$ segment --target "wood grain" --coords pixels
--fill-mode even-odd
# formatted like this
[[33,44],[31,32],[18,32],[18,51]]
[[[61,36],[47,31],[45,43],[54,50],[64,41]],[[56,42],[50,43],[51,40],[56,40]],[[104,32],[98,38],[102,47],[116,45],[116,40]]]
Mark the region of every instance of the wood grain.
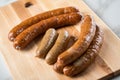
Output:
[[[119,39],[108,27],[89,7],[81,0],[20,0],[6,6],[0,8],[0,25],[1,23],[0,30],[0,50],[2,53],[10,70],[14,80],[99,80],[105,80],[110,78],[120,73],[120,41]],[[52,68],[52,66],[48,65],[47,64],[45,61],[34,57],[35,55],[35,51],[37,47],[37,40],[32,42],[26,49],[22,51],[18,51],[13,48],[13,44],[8,39],[8,32],[16,25],[27,18],[35,15],[42,12],[54,9],[60,7],[65,7],[68,6],[73,6],[79,9],[81,13],[92,15],[99,26],[103,29],[104,33],[104,43],[98,57],[97,56],[96,60],[86,71],[74,78],[72,78],[65,76],[61,74],[56,73]],[[78,37],[80,29],[80,28],[79,24],[69,27],[65,28],[62,28],[68,30],[68,32],[77,37]],[[29,1],[33,4],[33,5],[27,8],[24,7],[24,4]]]

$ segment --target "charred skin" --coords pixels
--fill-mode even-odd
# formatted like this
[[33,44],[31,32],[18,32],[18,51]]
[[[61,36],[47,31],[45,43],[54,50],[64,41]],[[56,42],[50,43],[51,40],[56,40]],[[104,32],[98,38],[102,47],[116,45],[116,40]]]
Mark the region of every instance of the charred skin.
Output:
[[38,15],[32,17],[27,19],[16,26],[9,32],[8,37],[10,41],[14,41],[14,40],[19,34],[32,25],[37,23],[42,20],[55,16],[57,16],[63,14],[74,12],[78,12],[78,11],[76,8],[72,7],[64,7],[66,8],[61,8],[53,10],[38,14]]
[[92,41],[95,34],[96,28],[94,23],[93,22],[92,18],[88,15],[87,14],[84,18],[84,19],[81,25],[81,31],[80,35],[78,39],[73,45],[74,46],[72,46],[67,50],[62,53],[58,56],[57,63],[58,64],[62,66],[65,66],[73,62],[81,56],[86,50],[89,46]]
[[82,56],[74,62],[72,63],[74,64],[69,65],[65,67],[64,67],[63,71],[65,75],[70,76],[74,76],[78,74],[87,69],[90,65],[92,63],[96,60],[95,59],[99,52],[103,43],[103,33],[99,27],[97,25],[96,29],[96,33],[94,38],[88,49],[86,51],[83,56]]
[[57,39],[54,45],[48,53],[45,59],[47,63],[51,65],[52,64],[54,64],[57,60],[58,55],[64,51],[67,45],[69,39],[69,35],[67,31],[61,31],[59,34]]
[[42,58],[46,58],[45,57],[54,44],[57,38],[58,34],[55,29],[51,28],[47,30],[41,42],[40,42],[36,51],[36,57]]
[[35,38],[39,35],[45,32],[47,29],[52,28],[58,28],[69,25],[73,25],[77,23],[81,20],[82,16],[78,13],[74,12],[72,13],[70,13],[57,16],[52,17],[45,20],[43,20],[33,25],[25,30],[15,38],[14,42],[13,46],[14,44],[15,49],[19,50],[24,48]]

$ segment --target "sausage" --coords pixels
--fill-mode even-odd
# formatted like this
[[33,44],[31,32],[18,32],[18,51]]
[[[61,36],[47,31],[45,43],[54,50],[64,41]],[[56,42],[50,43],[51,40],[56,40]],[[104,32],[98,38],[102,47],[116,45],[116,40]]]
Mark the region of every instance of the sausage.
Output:
[[71,63],[81,56],[89,46],[91,42],[92,41],[95,34],[96,29],[95,24],[93,21],[93,19],[88,15],[86,15],[81,25],[81,31],[80,35],[78,39],[73,45],[74,46],[72,46],[68,49],[59,55],[57,61],[57,65],[58,63],[61,64],[63,66],[65,66]]
[[25,30],[15,38],[13,45],[14,45],[15,49],[19,50],[25,48],[34,38],[43,33],[49,28],[57,28],[69,25],[73,25],[79,22],[80,21],[82,16],[78,13],[74,12],[72,13],[70,13],[57,16],[52,17],[45,20],[43,20],[33,25]]
[[62,64],[59,64],[57,61],[53,66],[53,70],[54,70],[59,73],[63,73],[63,68],[66,67]]
[[[63,71],[64,65],[60,64],[56,62],[53,67],[54,70],[59,73],[63,73]],[[70,36],[70,38],[67,46],[66,49],[70,48],[75,42],[77,40],[74,36]]]
[[51,65],[52,64],[54,64],[57,60],[58,55],[64,51],[67,46],[68,41],[69,39],[69,35],[67,31],[61,31],[59,34],[57,39],[54,45],[48,53],[45,59],[47,63]]
[[55,42],[57,38],[58,34],[55,29],[51,28],[47,30],[41,42],[40,42],[38,47],[36,51],[36,57],[43,58],[45,58],[46,55],[50,49],[51,49]]
[[10,41],[14,41],[15,38],[22,32],[27,28],[36,23],[37,23],[42,20],[55,16],[67,13],[75,12],[79,12],[78,11],[76,8],[72,7],[64,7],[66,8],[61,8],[53,10],[38,14],[38,15],[32,17],[27,19],[16,26],[9,32],[8,37]]
[[81,72],[85,70],[89,67],[91,63],[94,63],[92,62],[96,60],[95,59],[98,54],[96,53],[99,53],[101,47],[103,43],[103,33],[101,29],[97,26],[96,29],[96,33],[94,38],[88,49],[86,51],[83,56],[82,56],[76,61],[72,63],[74,64],[69,65],[65,67],[64,67],[63,71],[65,75],[70,76],[74,76]]
[[53,69],[57,72],[62,73],[63,71],[63,67],[67,65],[68,64],[69,64],[81,56],[88,47],[92,40],[95,34],[95,32],[96,28],[94,23],[92,19],[89,15],[86,15],[84,19],[81,24],[81,31],[80,35],[78,39],[73,45],[74,46],[71,46],[68,50],[64,51],[61,55],[59,55],[56,63],[54,64]]

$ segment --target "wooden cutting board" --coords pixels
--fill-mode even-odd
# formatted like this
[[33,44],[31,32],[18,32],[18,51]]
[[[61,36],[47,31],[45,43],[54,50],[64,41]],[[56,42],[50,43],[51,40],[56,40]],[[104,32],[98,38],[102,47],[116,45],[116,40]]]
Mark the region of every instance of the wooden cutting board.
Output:
[[[108,27],[89,7],[81,0],[20,0],[6,6],[0,8],[0,50],[5,59],[10,71],[12,75],[14,80],[98,80],[96,79],[104,80],[108,79],[117,75],[120,73],[120,41],[119,39]],[[37,43],[38,42],[34,41],[28,46],[28,48],[22,51],[18,51],[13,48],[12,44],[13,43],[8,40],[8,32],[16,25],[22,21],[34,15],[42,12],[60,7],[64,7],[67,6],[74,6],[79,9],[82,13],[92,15],[99,26],[103,29],[104,33],[104,43],[98,57],[97,57],[95,62],[84,72],[78,76],[73,78],[68,77],[64,75],[56,73],[52,68],[52,66],[48,65],[45,61],[34,57],[36,48],[37,48]],[[24,4],[29,1],[33,4],[33,5],[27,8],[24,7]],[[75,27],[77,26],[72,26]]]

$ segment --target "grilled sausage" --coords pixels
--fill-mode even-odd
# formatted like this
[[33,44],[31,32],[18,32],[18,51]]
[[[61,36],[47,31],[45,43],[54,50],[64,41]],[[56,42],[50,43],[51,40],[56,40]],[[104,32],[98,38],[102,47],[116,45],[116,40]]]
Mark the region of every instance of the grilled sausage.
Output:
[[64,51],[67,46],[68,41],[69,39],[69,35],[67,31],[61,31],[59,34],[57,39],[54,45],[48,53],[45,59],[47,63],[51,65],[52,64],[54,64],[57,60],[58,55]]
[[75,12],[79,12],[78,11],[76,8],[72,7],[64,7],[66,8],[61,8],[53,10],[38,14],[38,15],[32,17],[27,19],[16,26],[9,32],[8,37],[10,41],[12,41],[22,32],[27,28],[36,23],[37,23],[42,20],[55,16],[67,13]]
[[88,49],[86,51],[84,55],[82,56],[76,61],[72,64],[65,67],[64,67],[63,71],[65,75],[70,76],[74,76],[83,71],[87,69],[85,68],[89,68],[88,67],[95,59],[97,55],[97,53],[99,53],[101,47],[103,42],[103,33],[99,27],[96,28],[96,33],[94,38]]
[[36,52],[36,57],[43,58],[45,58],[46,55],[50,49],[51,49],[55,42],[57,38],[58,34],[55,29],[51,28],[47,30],[41,42],[40,42]]
[[81,56],[89,46],[91,42],[92,41],[95,34],[95,32],[96,28],[94,22],[93,24],[93,19],[88,15],[86,15],[81,25],[81,33],[78,39],[73,45],[74,46],[72,46],[67,50],[63,52],[63,53],[58,56],[57,63],[62,64],[60,65],[64,66],[71,63]]
[[17,50],[25,48],[34,38],[43,33],[49,28],[53,28],[51,27],[56,28],[57,28],[68,25],[73,25],[79,22],[80,21],[82,16],[78,13],[74,12],[75,13],[70,13],[57,16],[55,16],[45,20],[43,20],[33,25],[25,30],[15,38],[14,42],[13,46],[14,44],[14,46]]

